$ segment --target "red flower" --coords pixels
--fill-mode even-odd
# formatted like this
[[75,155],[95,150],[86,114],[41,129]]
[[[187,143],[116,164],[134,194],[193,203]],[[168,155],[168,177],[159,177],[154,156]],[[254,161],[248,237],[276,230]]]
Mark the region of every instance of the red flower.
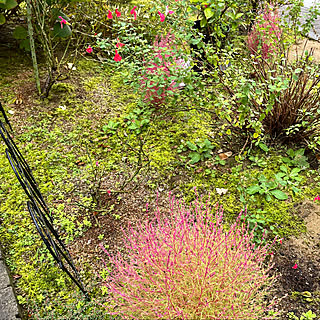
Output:
[[168,7],[168,4],[166,7],[166,12],[165,13],[166,15],[171,14],[175,13],[173,12],[175,11],[170,11]]
[[91,46],[89,45],[87,49],[85,50],[89,53],[92,53],[93,50]]
[[280,244],[282,244],[282,239],[279,240]]
[[117,8],[115,11],[117,17],[120,17],[121,15],[121,14]]
[[126,45],[122,43],[121,43],[118,38],[117,41],[118,39],[118,43],[116,45],[117,48],[121,48],[122,47]]
[[292,268],[295,269],[299,268],[298,267],[296,263]]
[[110,196],[111,195],[111,191],[109,190],[107,190],[108,195]]
[[137,15],[135,10],[137,7],[138,6],[134,6],[132,10],[131,9],[130,14],[133,14],[134,16],[134,20],[136,20]]
[[316,202],[314,201],[320,200],[320,199],[319,195],[315,197],[313,201]]
[[117,50],[115,50],[115,54],[114,61],[119,62],[122,60],[122,57],[119,55]]
[[112,13],[109,9],[108,14],[107,18],[109,19],[112,19],[113,18]]
[[165,21],[165,15],[159,11],[158,10],[158,14],[160,15],[160,21],[163,22]]
[[59,17],[57,17],[61,19],[60,23],[61,25],[61,29],[63,29],[63,24],[67,24],[67,21],[60,16]]

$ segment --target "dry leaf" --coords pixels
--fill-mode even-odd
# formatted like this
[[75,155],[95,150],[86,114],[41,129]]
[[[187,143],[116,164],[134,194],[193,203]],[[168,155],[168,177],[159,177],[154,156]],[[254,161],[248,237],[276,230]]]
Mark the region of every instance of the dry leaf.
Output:
[[78,166],[82,166],[86,164],[85,163],[79,160],[78,160],[74,163]]
[[225,160],[231,156],[232,156],[232,152],[230,150],[229,152],[221,153],[218,154],[218,155],[221,160]]

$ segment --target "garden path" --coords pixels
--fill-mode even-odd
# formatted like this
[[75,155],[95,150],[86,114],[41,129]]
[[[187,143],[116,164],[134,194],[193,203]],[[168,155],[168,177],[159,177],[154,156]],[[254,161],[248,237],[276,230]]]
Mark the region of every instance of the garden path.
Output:
[[18,305],[15,296],[14,292],[6,266],[4,262],[4,258],[2,254],[0,250],[0,320],[8,320],[21,319]]

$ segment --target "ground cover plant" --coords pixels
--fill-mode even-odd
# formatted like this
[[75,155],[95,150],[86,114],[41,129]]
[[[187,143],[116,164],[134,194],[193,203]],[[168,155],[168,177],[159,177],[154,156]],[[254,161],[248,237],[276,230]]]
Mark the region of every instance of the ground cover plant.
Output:
[[[1,7],[6,19],[0,37],[0,98],[12,124],[15,140],[30,165],[51,209],[55,225],[67,245],[93,301],[86,302],[69,279],[58,268],[40,240],[25,206],[26,199],[4,155],[4,145],[0,144],[0,236],[1,246],[12,275],[18,298],[27,319],[119,319],[148,317],[152,303],[145,292],[158,291],[158,318],[167,312],[173,317],[178,312],[182,318],[194,313],[196,318],[204,318],[205,308],[193,308],[186,300],[210,306],[210,301],[184,297],[178,289],[162,290],[163,279],[171,280],[176,288],[186,284],[179,275],[203,269],[188,269],[182,262],[192,256],[169,254],[163,234],[174,228],[183,246],[192,245],[183,230],[187,229],[200,239],[212,239],[210,245],[222,249],[217,240],[244,246],[248,252],[256,252],[258,259],[251,261],[248,255],[239,255],[249,261],[234,280],[240,282],[256,263],[262,271],[268,269],[269,256],[275,265],[269,270],[270,279],[278,279],[264,286],[265,273],[256,273],[262,286],[248,292],[246,308],[230,304],[223,292],[215,300],[216,306],[221,306],[218,317],[249,318],[310,319],[320,316],[319,276],[320,266],[319,245],[320,241],[318,197],[320,190],[318,170],[318,71],[316,53],[318,46],[313,41],[314,53],[301,44],[302,55],[291,59],[293,48],[309,27],[285,23],[274,11],[272,28],[265,21],[271,6],[259,7],[256,2],[178,1],[116,3],[47,1],[47,20],[32,11],[28,13],[24,1],[15,10],[20,19]],[[156,237],[163,268],[168,268],[167,277],[163,277],[147,254],[145,261],[133,250],[127,250],[125,239],[141,227],[140,237]],[[40,85],[46,92],[39,95],[34,79],[36,62],[21,44],[27,38],[21,28],[28,29],[28,14],[32,16],[34,42]],[[168,209],[167,196],[169,192],[193,211],[193,219],[187,218],[188,211]],[[201,201],[214,209],[217,204],[224,207],[223,220],[203,216],[206,208],[200,206]],[[190,289],[203,283],[203,293],[211,294],[204,277],[199,276],[199,282],[190,281]],[[49,31],[55,26],[56,32],[72,30],[68,37],[57,37]],[[221,277],[211,276],[210,287],[221,285]],[[289,14],[296,17],[301,4],[295,2]],[[132,275],[120,270],[131,261]],[[235,271],[230,261],[223,260],[231,274]],[[200,246],[199,253],[207,259],[211,255]],[[225,252],[233,257],[235,246],[230,245]],[[172,309],[159,301],[169,297]],[[122,286],[126,279],[130,279],[131,286]],[[313,9],[310,22],[318,13]],[[122,293],[128,298],[127,302],[120,299]],[[129,240],[134,245],[137,239],[132,236]],[[157,220],[156,212],[161,212],[161,220]],[[139,288],[140,280],[148,285]],[[261,313],[258,318],[251,309]],[[272,47],[275,40],[280,46]],[[238,213],[246,209],[246,215]]]

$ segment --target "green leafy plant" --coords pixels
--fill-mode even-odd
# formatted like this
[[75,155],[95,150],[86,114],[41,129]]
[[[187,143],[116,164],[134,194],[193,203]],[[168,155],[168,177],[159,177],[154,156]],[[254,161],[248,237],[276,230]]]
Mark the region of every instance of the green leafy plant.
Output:
[[19,45],[20,48],[26,50],[26,51],[30,51],[31,50],[30,45],[30,41],[28,37],[28,30],[26,29],[22,26],[18,26],[14,29],[13,33],[13,37],[20,42]]
[[292,166],[300,168],[302,170],[309,168],[310,166],[307,160],[309,159],[304,155],[305,149],[301,148],[301,149],[295,151],[292,149],[288,149],[286,152],[288,156],[289,157],[282,157],[282,161],[289,166]]
[[267,164],[266,160],[262,157],[256,156],[249,156],[249,160],[254,163],[252,164],[259,167],[265,167]]
[[274,196],[276,199],[281,200],[286,200],[288,197],[288,195],[279,189],[278,188],[278,184],[277,182],[273,180],[269,180],[262,174],[258,177],[258,181],[257,184],[251,186],[246,189],[246,193],[249,195],[259,194],[265,196],[267,201],[271,201],[271,197]]
[[18,2],[15,0],[0,0],[0,25],[4,24],[6,21],[6,17],[7,13],[14,9],[18,6]]
[[135,133],[136,135],[140,135],[141,133],[146,131],[149,127],[150,121],[151,112],[150,110],[140,109],[135,109],[125,117],[126,122],[126,126],[130,131]]
[[310,320],[318,318],[316,314],[311,311],[313,310],[310,310],[305,313],[302,313],[300,317],[300,318],[293,313],[294,312],[289,312],[288,315],[289,319],[292,320]]
[[222,159],[217,155],[214,160],[214,163],[217,164],[224,166],[226,164],[226,160]]
[[212,151],[214,147],[211,142],[207,139],[206,139],[202,142],[198,141],[194,143],[188,141],[184,144],[186,145],[180,145],[180,146],[177,151],[179,153],[189,150],[188,156],[190,159],[190,163],[193,164],[203,161],[212,157]]
[[115,134],[120,125],[120,122],[116,121],[110,120],[106,126],[105,124],[102,128],[102,130],[108,134]]
[[296,186],[302,181],[303,177],[298,174],[302,171],[298,168],[289,169],[289,167],[282,165],[280,168],[281,172],[275,174],[275,180],[282,186],[284,186],[287,190],[291,189],[295,194],[300,192],[301,190]]
[[249,230],[253,232],[254,236],[253,238],[253,242],[257,245],[265,244],[266,243],[266,239],[269,233],[271,232],[273,236],[276,236],[277,234],[275,227],[272,225],[270,225],[271,220],[266,217],[267,212],[260,209],[259,210],[258,208],[257,213],[251,213],[253,214],[247,213],[248,214],[242,216],[243,221],[247,224],[249,225]]

